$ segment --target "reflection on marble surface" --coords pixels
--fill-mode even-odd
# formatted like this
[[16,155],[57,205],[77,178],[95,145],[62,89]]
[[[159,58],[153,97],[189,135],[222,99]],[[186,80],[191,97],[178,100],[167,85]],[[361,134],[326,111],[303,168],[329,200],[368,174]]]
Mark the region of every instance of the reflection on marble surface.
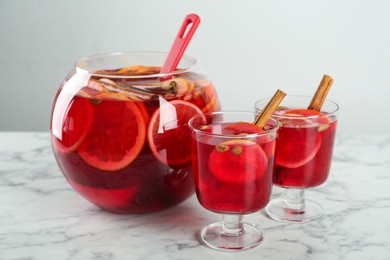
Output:
[[[390,154],[390,136],[337,136],[332,167],[329,179],[324,185],[307,191],[307,197],[317,201],[322,205],[326,213],[324,217],[309,223],[283,223],[274,221],[268,218],[261,212],[249,215],[243,218],[262,226],[265,236],[264,242],[256,248],[242,253],[224,253],[207,248],[199,242],[198,233],[202,227],[219,219],[219,215],[209,212],[201,207],[194,196],[177,207],[158,213],[143,215],[116,215],[101,210],[88,202],[70,188],[56,164],[50,145],[49,133],[20,133],[0,132],[0,259],[199,259],[344,259],[390,259]],[[282,190],[275,188],[273,196],[279,196]]]

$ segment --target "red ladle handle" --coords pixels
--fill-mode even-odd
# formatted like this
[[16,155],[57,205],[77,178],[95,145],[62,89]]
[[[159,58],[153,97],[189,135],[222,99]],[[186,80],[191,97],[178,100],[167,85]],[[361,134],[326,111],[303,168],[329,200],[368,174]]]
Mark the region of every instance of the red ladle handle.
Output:
[[[160,73],[168,73],[174,71],[179,63],[184,53],[184,52],[188,45],[200,22],[200,17],[195,14],[188,14],[185,18],[181,27],[176,37],[170,50],[163,66]],[[188,26],[192,24],[191,29],[187,30]]]

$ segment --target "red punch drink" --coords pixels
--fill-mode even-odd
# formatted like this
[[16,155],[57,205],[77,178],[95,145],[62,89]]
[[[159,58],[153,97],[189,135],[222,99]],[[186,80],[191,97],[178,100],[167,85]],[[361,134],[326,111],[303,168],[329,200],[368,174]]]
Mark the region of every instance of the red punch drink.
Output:
[[284,187],[300,187],[305,188],[318,186],[325,182],[328,176],[330,168],[336,129],[337,121],[335,116],[329,116],[325,113],[312,110],[293,108],[285,108],[276,112],[277,119],[282,123],[278,133],[275,158],[275,171],[273,177],[273,184]]
[[[116,54],[96,56],[81,60],[77,64],[75,74],[65,80],[58,92],[53,107],[51,127],[52,146],[58,163],[64,175],[73,188],[89,201],[106,210],[119,213],[143,213],[159,211],[173,206],[185,200],[194,193],[190,147],[190,139],[187,131],[182,131],[190,118],[203,113],[215,111],[220,109],[219,101],[214,87],[205,75],[193,69],[195,61],[185,56],[182,60],[181,69],[169,74],[159,75],[160,67],[151,65],[160,64],[164,61],[166,53],[119,53]],[[178,122],[174,129],[164,131],[163,125],[174,120]],[[129,63],[142,65],[124,66]]]
[[[271,179],[274,156],[275,140],[269,133],[256,133],[256,125],[250,125],[251,129],[247,129],[249,124],[239,123],[242,124],[237,132],[237,123],[232,121],[228,122],[218,122],[218,117],[213,117],[213,121],[195,126],[196,132],[192,142],[193,158],[193,165],[196,191],[200,204],[207,209],[219,213],[238,213],[245,214],[254,212],[264,207],[268,202],[271,194],[272,178]],[[275,133],[270,124],[268,132]],[[248,134],[254,128],[253,134]]]
[[[273,152],[275,144],[275,140],[266,140],[261,138],[250,140],[229,138],[232,139],[221,143],[221,137],[209,136],[211,137],[193,141],[195,172],[195,186],[199,200],[202,206],[209,210],[219,213],[252,213],[266,206],[270,198],[272,182],[271,178],[272,174]],[[221,124],[212,124],[204,126],[213,134],[228,135],[234,136],[233,131],[226,129],[233,123],[223,123]]]

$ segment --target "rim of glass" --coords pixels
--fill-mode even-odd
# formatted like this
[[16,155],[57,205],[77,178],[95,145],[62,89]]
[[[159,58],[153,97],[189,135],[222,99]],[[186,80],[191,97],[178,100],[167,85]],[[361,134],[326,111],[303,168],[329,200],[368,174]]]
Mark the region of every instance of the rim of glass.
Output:
[[[325,99],[325,102],[332,104],[335,108],[330,112],[326,112],[326,114],[317,115],[303,116],[291,116],[282,114],[282,115],[273,114],[272,118],[273,117],[277,118],[300,119],[308,119],[326,117],[330,117],[338,113],[339,109],[339,105],[335,102],[329,99]],[[256,105],[259,103],[266,100],[269,100],[273,97],[268,97],[257,100],[254,105],[254,106],[256,110],[262,110]],[[290,97],[293,98],[306,98],[310,99],[312,98],[311,96],[303,95],[287,95],[286,98]]]
[[[132,76],[126,75],[108,75],[104,74],[94,73],[80,66],[81,63],[89,60],[108,57],[113,57],[123,55],[132,55],[130,54],[137,55],[168,55],[168,52],[152,51],[125,51],[121,52],[112,52],[93,55],[88,56],[81,58],[76,61],[74,66],[77,72],[81,72],[89,74],[93,76],[102,76],[108,78],[116,78],[139,79],[149,78],[162,77],[167,77],[184,73],[191,70],[197,63],[197,59],[191,56],[187,55],[183,55],[182,59],[187,59],[191,65],[185,68],[171,72],[167,73],[161,73],[145,75]],[[134,65],[141,65],[139,64],[133,64]],[[162,66],[164,64],[159,64]],[[130,67],[132,64],[129,64]]]
[[235,135],[219,134],[207,132],[199,129],[196,129],[193,125],[193,121],[199,118],[207,116],[211,116],[225,114],[229,114],[227,113],[234,114],[232,113],[241,114],[250,114],[256,116],[256,113],[249,111],[232,110],[228,110],[226,111],[210,112],[198,115],[193,117],[188,121],[188,125],[194,132],[201,133],[211,136],[227,138],[242,139],[257,137],[269,134],[270,133],[276,132],[280,126],[280,122],[276,119],[272,117],[269,119],[275,123],[275,124],[273,128],[268,130],[264,130],[263,132],[259,133],[240,135]]

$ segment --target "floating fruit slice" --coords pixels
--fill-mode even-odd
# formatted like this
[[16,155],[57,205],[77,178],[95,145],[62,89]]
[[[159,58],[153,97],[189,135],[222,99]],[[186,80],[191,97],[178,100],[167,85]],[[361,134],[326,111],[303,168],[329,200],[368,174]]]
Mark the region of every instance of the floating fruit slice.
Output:
[[300,115],[306,116],[310,117],[306,120],[306,126],[310,126],[310,127],[314,126],[318,126],[318,127],[317,131],[320,132],[324,131],[329,128],[332,121],[329,117],[318,111],[305,109],[297,109],[295,110],[291,110],[287,112],[290,113],[294,113]]
[[187,92],[184,95],[182,99],[186,101],[188,101],[192,99],[193,97],[193,92],[195,88],[195,83],[192,81],[188,81],[188,88]]
[[214,112],[211,110],[215,103],[217,99],[217,95],[213,86],[212,85],[208,85],[205,89],[203,96],[204,101],[206,106],[202,107],[202,112]]
[[221,104],[219,99],[217,95],[216,94],[216,98],[211,108],[210,110],[209,108],[209,112],[213,112],[220,111],[221,109]]
[[224,129],[232,131],[234,135],[235,134],[238,135],[243,133],[248,134],[252,134],[259,133],[263,132],[263,130],[255,124],[247,122],[238,122],[225,127]]
[[254,180],[262,176],[266,171],[268,164],[268,159],[262,148],[257,144],[251,141],[235,139],[216,145],[214,150],[210,153],[208,164],[209,169],[214,176],[222,181],[236,183],[243,183]]
[[[190,118],[197,115],[202,114],[201,110],[190,102],[179,100],[174,100],[161,105],[153,114],[150,119],[148,129],[148,139],[151,150],[157,159],[164,163],[171,165],[177,165],[189,162],[191,158],[190,135],[187,123]],[[164,124],[166,128],[164,131]]]
[[292,110],[287,110],[280,116],[288,116],[288,118],[284,119],[281,118],[280,121],[282,125],[290,127],[312,127],[319,126],[323,124],[329,124],[329,121],[321,112],[313,110],[305,109],[290,109]]
[[[318,120],[317,115],[322,114],[312,110],[290,110],[283,115],[291,116],[288,118],[281,118],[280,121],[283,126],[279,129],[278,138],[276,146],[276,150],[275,163],[278,165],[289,168],[296,168],[306,164],[314,158],[321,145],[321,136],[318,132]],[[316,116],[313,118],[302,118],[302,116]],[[292,118],[296,116],[296,119]]]
[[305,109],[290,109],[285,112],[284,115],[291,115],[291,114],[299,116],[317,116],[323,114],[320,112],[315,110]]
[[219,111],[220,109],[220,103],[216,92],[214,86],[208,81],[202,80],[198,80],[196,81],[195,82],[195,88],[192,94],[193,102],[195,104],[199,107],[201,108],[202,112],[210,112]]
[[124,91],[120,90],[120,92],[106,92],[95,96],[96,99],[107,100],[120,100],[124,101],[133,100],[135,101],[140,99],[132,93],[127,91]]
[[105,100],[109,100],[114,101],[114,100],[121,101],[129,101],[129,99],[126,95],[119,93],[109,92],[105,92],[107,93],[102,93],[96,96],[97,99]]
[[145,69],[145,66],[137,65],[133,66],[129,66],[122,68],[118,70],[118,74],[123,75],[130,75],[138,73],[140,71]]
[[189,88],[189,83],[186,79],[177,77],[179,78],[176,78],[170,79],[162,82],[163,88],[169,89],[168,87],[164,87],[166,86],[173,87],[175,92],[171,93],[178,97],[185,95],[188,92]]
[[53,112],[53,119],[52,130],[54,138],[53,141],[54,146],[59,150],[63,152],[70,152],[75,151],[87,134],[91,127],[93,120],[93,113],[92,106],[90,99],[78,96],[75,96],[68,101],[69,96],[62,93],[61,92],[56,101],[56,106]]
[[118,69],[107,69],[103,70],[98,70],[93,72],[93,74],[100,75],[119,75],[118,73]]
[[[252,123],[246,122],[238,122],[225,127],[225,129],[234,132],[232,133],[236,135],[245,134],[259,134],[265,131]],[[259,135],[256,140],[257,143],[262,147],[266,154],[269,159],[270,157],[274,155],[275,149],[275,142],[272,142],[268,134],[263,134],[265,135]]]
[[104,93],[103,96],[106,100],[94,105],[94,123],[90,131],[78,149],[79,154],[86,162],[92,166],[102,170],[111,171],[118,170],[127,166],[137,157],[141,150],[145,141],[146,129],[144,118],[139,108],[132,101],[120,101],[123,97],[118,93]]
[[137,73],[138,73],[142,75],[148,75],[155,74],[159,74],[160,70],[161,72],[161,67],[157,66],[146,66],[142,68],[141,67],[138,71],[137,69]]
[[297,168],[304,165],[309,162],[314,158],[318,151],[320,147],[321,143],[321,136],[317,134],[317,130],[312,130],[311,128],[311,133],[302,134],[303,132],[307,132],[308,128],[300,132],[290,127],[289,131],[295,131],[295,133],[287,134],[285,130],[281,129],[279,132],[279,138],[276,144],[275,164],[288,168]]

